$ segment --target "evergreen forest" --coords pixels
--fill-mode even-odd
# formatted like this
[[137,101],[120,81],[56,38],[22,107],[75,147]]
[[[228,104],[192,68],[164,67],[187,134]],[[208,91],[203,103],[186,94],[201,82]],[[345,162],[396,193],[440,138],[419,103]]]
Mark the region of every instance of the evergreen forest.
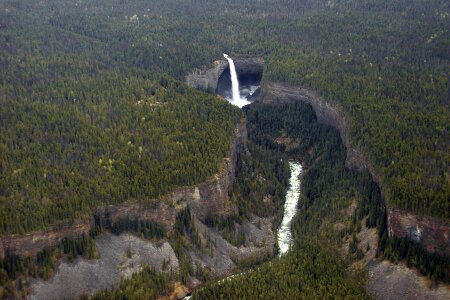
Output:
[[[180,263],[179,272],[161,273],[148,266],[111,289],[81,298],[106,299],[151,299],[170,294],[173,281],[186,282],[193,275],[205,283],[193,293],[193,299],[304,299],[343,298],[366,299],[367,273],[361,268],[352,267],[367,256],[370,249],[360,249],[357,235],[363,230],[377,230],[376,257],[394,262],[402,261],[434,282],[449,282],[450,257],[431,254],[409,239],[387,237],[385,207],[391,205],[446,225],[450,222],[450,5],[448,0],[223,0],[1,0],[0,5],[0,238],[52,229],[81,220],[93,220],[96,209],[110,205],[130,202],[153,203],[177,188],[200,183],[214,176],[222,167],[230,153],[236,125],[245,118],[247,123],[249,155],[239,155],[236,168],[236,179],[229,194],[232,203],[238,206],[238,214],[225,218],[206,217],[203,223],[221,233],[232,245],[241,246],[246,237],[235,233],[235,226],[256,217],[273,217],[274,231],[280,222],[289,175],[288,159],[300,160],[304,167],[300,203],[292,227],[295,241],[289,253],[280,257],[257,257],[239,265],[247,274],[220,281],[205,270],[194,267],[188,253],[203,248],[192,212],[187,207],[176,216],[175,228],[168,233],[158,223],[127,219],[109,229],[114,233],[133,232],[144,238],[169,240]],[[214,94],[193,89],[185,83],[186,76],[194,70],[212,67],[215,60],[223,60],[223,52],[234,58],[261,58],[265,61],[261,85],[272,82],[304,88],[342,111],[349,124],[349,136],[352,146],[361,151],[377,177],[378,186],[367,171],[357,172],[345,167],[346,150],[337,131],[331,127],[319,124],[310,106],[300,103],[273,106],[255,102],[241,110]],[[71,262],[79,256],[94,260],[98,255],[94,238],[105,231],[95,220],[96,225],[90,233],[74,239],[62,239],[58,245],[42,249],[36,257],[21,257],[9,252],[0,260],[0,298],[10,299],[27,297],[30,277],[51,278],[62,258]],[[348,216],[343,213],[349,207],[356,207]]]
[[[62,220],[80,217],[103,201],[119,202],[129,198],[157,197],[175,186],[197,182],[214,173],[227,149],[232,123],[236,121],[238,113],[225,104],[189,89],[171,79],[180,80],[195,67],[207,66],[224,52],[237,57],[256,56],[265,58],[264,80],[275,80],[310,88],[327,100],[342,106],[351,123],[351,138],[354,145],[362,150],[379,174],[387,202],[403,208],[448,220],[450,191],[448,176],[449,149],[448,136],[450,115],[448,107],[449,7],[446,1],[421,2],[385,1],[342,1],[330,4],[326,1],[181,1],[99,1],[9,1],[1,3],[0,61],[1,69],[1,173],[0,192],[2,211],[1,232],[15,233],[44,228]],[[189,155],[170,156],[182,142]],[[190,137],[195,128],[204,127],[208,124],[203,137]],[[179,128],[178,132],[164,133],[166,125],[159,122],[169,122]],[[152,135],[135,137],[145,126],[152,127]],[[155,176],[146,172],[165,168],[167,172]],[[149,167],[157,161],[162,154],[167,156],[161,165]],[[161,154],[156,144],[173,147]],[[212,105],[211,109],[192,98],[200,98]],[[114,178],[107,178],[109,169],[118,171]],[[117,191],[107,187],[128,186],[125,190]],[[143,116],[151,112],[162,119]],[[203,112],[189,106],[199,104]],[[137,186],[148,186],[144,194]],[[170,121],[179,116],[180,123]],[[184,137],[182,128],[190,132]],[[144,160],[139,162],[139,150]]]

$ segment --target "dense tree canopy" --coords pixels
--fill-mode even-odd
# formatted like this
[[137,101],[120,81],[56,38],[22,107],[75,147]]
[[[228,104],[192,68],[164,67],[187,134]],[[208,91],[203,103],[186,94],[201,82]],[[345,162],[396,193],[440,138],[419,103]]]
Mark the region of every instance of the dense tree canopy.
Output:
[[[0,222],[2,232],[22,232],[43,227],[56,222],[82,216],[96,206],[107,203],[117,203],[132,199],[153,199],[176,187],[191,184],[204,180],[215,172],[224,157],[228,155],[235,126],[241,114],[223,100],[194,91],[183,85],[165,77],[156,83],[137,76],[123,78],[109,73],[86,78],[60,88],[55,84],[55,97],[68,93],[67,100],[51,99],[51,93],[37,92],[35,101],[20,97],[10,98],[6,96],[2,98],[1,121],[1,154],[2,174],[0,203],[2,207]],[[54,85],[46,85],[46,89],[52,89]]]
[[[262,56],[266,61],[264,79],[281,81],[309,88],[341,106],[351,122],[352,143],[363,151],[381,177],[384,194],[390,204],[448,219],[450,191],[448,176],[449,154],[448,136],[450,115],[448,106],[449,34],[449,10],[447,1],[422,2],[362,1],[246,1],[128,1],[110,0],[105,1],[4,1],[0,11],[1,120],[2,179],[0,185],[1,204],[9,215],[13,208],[19,211],[18,217],[34,211],[40,215],[39,221],[31,219],[19,227],[11,224],[19,221],[2,218],[2,232],[23,232],[62,219],[78,216],[106,197],[114,203],[129,197],[157,196],[175,186],[195,182],[215,171],[225,150],[214,151],[228,143],[230,124],[236,120],[236,112],[200,105],[202,120],[208,123],[212,117],[218,122],[207,126],[211,131],[203,136],[218,145],[210,145],[188,135],[199,134],[190,129],[183,137],[183,129],[203,128],[205,123],[191,114],[190,101],[197,103],[193,98],[211,99],[209,103],[220,106],[216,100],[188,90],[177,82],[164,87],[167,76],[160,82],[162,72],[181,80],[192,68],[210,64],[224,52],[239,56]],[[128,172],[129,190],[110,191],[104,187],[125,185],[124,177],[107,174],[108,167],[120,172]],[[149,175],[136,159],[140,151],[147,167],[152,163],[152,172],[165,168],[168,172],[163,176]],[[81,201],[65,201],[82,196],[73,194],[86,192],[100,180],[104,186]],[[155,130],[153,118],[141,119],[151,111],[161,115],[161,130]],[[155,159],[165,147],[166,159],[160,164]],[[94,176],[96,164],[109,179]],[[189,155],[179,155],[177,142],[183,144]],[[42,216],[41,209],[52,209],[54,217]],[[198,158],[192,148],[197,148],[206,160]],[[187,105],[178,105],[178,98],[185,97]],[[171,159],[171,164],[182,163],[183,167],[165,165]],[[173,117],[181,120],[172,128]],[[168,123],[167,131],[178,128],[178,132],[163,132]],[[154,153],[153,160],[145,153]],[[169,139],[175,148],[169,149]],[[193,146],[186,148],[189,139]],[[52,183],[64,178],[59,184]]]
[[[265,59],[264,80],[274,80],[311,89],[343,110],[350,123],[350,137],[353,145],[361,149],[380,176],[383,193],[388,203],[448,221],[450,210],[449,82],[450,8],[447,0],[428,1],[348,0],[339,1],[245,0],[128,0],[60,1],[7,0],[0,3],[0,160],[0,234],[22,233],[90,215],[96,206],[132,200],[150,201],[177,187],[202,181],[216,172],[228,152],[234,126],[243,114],[219,98],[192,90],[181,82],[192,68],[210,65],[225,52],[234,57],[259,56]],[[281,112],[261,110],[270,118],[263,127],[252,113],[248,115],[252,124],[260,127],[254,131],[253,150],[258,158],[274,147],[268,136],[300,134],[302,146],[290,154],[303,155],[311,149],[311,159],[321,157],[322,162],[333,162],[331,172],[326,164],[317,163],[306,178],[304,219],[294,224],[297,235],[318,234],[314,230],[327,215],[327,210],[345,207],[352,196],[360,200],[359,216],[369,215],[368,226],[378,225],[378,193],[366,175],[356,175],[344,169],[345,152],[334,131],[321,127],[314,131],[305,122],[299,127],[292,115],[281,123],[273,119]],[[342,262],[331,257],[327,246],[305,237],[306,242],[297,248],[317,252],[318,260],[309,263],[312,253],[296,253],[274,264],[290,271],[286,263],[330,266],[333,280],[328,281],[328,275],[305,271],[294,276],[314,287],[329,284],[330,290],[300,291],[301,295],[322,297],[343,287],[341,296],[362,297],[357,287],[345,280]],[[275,186],[259,185],[251,178],[242,186],[235,186],[233,192],[243,217],[258,209],[266,191],[278,204],[285,177],[281,162],[276,168]],[[266,167],[250,161],[247,168],[239,170],[241,176]],[[386,249],[405,249],[401,241],[391,242]],[[261,215],[278,212],[272,206],[262,206]],[[270,293],[263,283],[250,294]],[[428,272],[433,268],[420,260],[414,264]],[[151,224],[147,224],[150,235],[162,233]],[[280,157],[278,153],[270,157],[269,165]],[[260,192],[248,191],[251,185],[261,188]],[[326,232],[319,232],[332,240],[336,238]],[[285,291],[281,282],[278,291]]]

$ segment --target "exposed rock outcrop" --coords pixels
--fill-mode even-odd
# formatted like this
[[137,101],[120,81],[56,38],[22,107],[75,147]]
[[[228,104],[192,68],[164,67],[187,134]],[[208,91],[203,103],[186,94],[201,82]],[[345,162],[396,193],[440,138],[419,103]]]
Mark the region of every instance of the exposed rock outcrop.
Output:
[[407,266],[401,263],[399,264],[394,264],[387,261],[369,263],[368,276],[369,274],[367,290],[369,295],[376,299],[385,299],[408,300],[412,299],[447,300],[449,299],[450,289],[448,285],[440,284],[436,287],[425,277],[420,275],[416,270],[408,268]]
[[209,227],[198,221],[196,223],[196,227],[200,236],[204,241],[209,240],[213,245],[211,251],[205,246],[206,253],[196,253],[192,251],[190,254],[195,266],[199,266],[210,271],[214,276],[219,277],[232,274],[238,264],[252,259],[254,260],[263,259],[274,254],[275,237],[275,233],[272,229],[273,223],[273,218],[264,218],[254,217],[251,221],[247,221],[240,225],[237,225],[237,230],[243,233],[245,237],[244,245],[238,246],[233,245],[228,241],[215,229]]
[[4,257],[6,251],[24,256],[33,256],[35,255],[44,248],[48,246],[54,246],[59,244],[64,237],[73,238],[81,236],[83,234],[88,234],[93,225],[93,221],[77,221],[75,222],[66,224],[43,231],[33,232],[22,235],[16,235],[4,236],[0,238],[0,257]]
[[182,299],[191,294],[191,290],[180,282],[177,282],[174,284],[173,291],[170,296],[159,298],[159,300],[178,300]]
[[235,63],[236,71],[239,76],[252,75],[250,74],[257,75],[258,77],[262,77],[264,62],[265,61],[261,58],[239,58],[234,61]]
[[[294,101],[302,101],[311,105],[316,115],[319,122],[325,124],[335,127],[339,132],[347,151],[346,166],[350,168],[360,170],[367,169],[379,187],[383,196],[383,188],[379,175],[371,163],[366,159],[361,151],[351,144],[349,135],[350,131],[349,122],[340,106],[330,104],[313,92],[300,87],[294,87],[275,82],[263,82],[261,100],[263,104],[279,104],[288,103]],[[424,249],[430,253],[436,253],[440,255],[450,256],[450,225],[442,222],[432,217],[419,215],[399,208],[392,205],[386,206],[388,232],[390,236],[409,239],[422,245]]]
[[[246,120],[242,119],[237,125],[235,131],[230,154],[224,161],[218,173],[206,181],[197,185],[179,188],[157,200],[137,202],[128,202],[116,205],[111,205],[97,209],[96,214],[104,227],[109,228],[115,223],[126,218],[142,220],[151,220],[163,225],[169,232],[174,225],[176,214],[188,205],[197,218],[202,220],[207,216],[223,216],[237,213],[237,206],[229,201],[228,193],[233,184],[238,153],[247,153],[247,137]],[[93,217],[85,220],[70,223],[47,230],[34,232],[23,235],[0,236],[0,257],[4,256],[6,251],[24,256],[33,256],[47,246],[55,246],[65,237],[74,238],[88,233],[94,225]]]
[[234,181],[236,163],[238,154],[248,152],[247,145],[247,132],[245,119],[241,119],[236,128],[230,156],[224,159],[220,172],[201,184],[192,186],[181,187],[157,200],[147,203],[138,202],[113,205],[98,209],[98,214],[104,227],[109,228],[115,223],[126,218],[144,220],[151,220],[163,225],[169,231],[172,229],[178,212],[188,206],[197,217],[202,220],[207,216],[215,216],[219,215],[223,216],[237,213],[237,207],[229,201],[228,193]]
[[426,217],[406,211],[394,206],[387,205],[387,215],[388,231],[390,236],[394,236],[400,238],[406,238],[422,245],[428,253],[435,253],[441,256],[450,256],[450,224],[445,224],[434,218],[428,216]]
[[[373,169],[366,161],[360,151],[351,146],[349,138],[349,124],[345,116],[343,111],[339,106],[330,104],[311,91],[298,87],[294,87],[279,83],[273,82],[263,82],[262,88],[261,102],[265,104],[283,104],[295,101],[302,101],[311,105],[320,123],[332,126],[338,129],[342,140],[347,150],[346,166],[353,169],[362,170],[369,167],[375,173]],[[376,181],[379,185],[379,176],[376,175]]]
[[[197,69],[190,73],[186,77],[186,83],[190,86],[203,91],[212,93],[216,93],[219,79],[224,71],[229,68],[228,62],[225,60],[216,60],[211,68]],[[244,76],[251,74],[258,74],[262,76],[263,70],[264,60],[261,58],[245,58],[241,59],[235,59],[234,61],[237,73],[239,77]]]
[[148,240],[142,239],[130,234],[115,235],[107,233],[94,240],[99,254],[99,258],[95,260],[89,260],[79,257],[72,263],[65,261],[58,265],[53,276],[50,280],[44,280],[40,278],[31,279],[29,300],[48,299],[77,299],[82,294],[90,294],[113,287],[117,287],[122,277],[129,277],[133,274],[140,271],[147,264],[159,272],[170,272],[171,270],[175,272],[179,269],[179,262],[171,245],[166,241],[156,243]]
[[218,81],[220,76],[223,72],[228,66],[228,62],[224,60],[218,60],[213,62],[213,67],[208,69],[197,69],[190,73],[186,77],[186,83],[190,86],[195,88],[206,92],[215,93],[217,86]]

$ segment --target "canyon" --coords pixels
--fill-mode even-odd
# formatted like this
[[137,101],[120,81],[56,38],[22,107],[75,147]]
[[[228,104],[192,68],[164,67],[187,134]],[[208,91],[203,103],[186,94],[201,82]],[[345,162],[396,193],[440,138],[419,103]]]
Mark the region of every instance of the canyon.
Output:
[[[358,234],[358,240],[363,241],[371,240],[370,250],[363,261],[354,264],[362,263],[368,275],[367,288],[368,293],[378,299],[448,299],[449,289],[447,284],[431,285],[429,280],[414,269],[409,268],[403,263],[396,264],[376,257],[375,253],[378,246],[378,234],[376,229],[365,229]],[[379,175],[371,163],[365,157],[362,152],[351,143],[349,135],[350,129],[349,122],[341,107],[329,103],[312,91],[299,87],[295,87],[276,82],[264,81],[262,85],[261,102],[267,105],[278,105],[295,101],[301,101],[310,104],[319,122],[337,128],[346,150],[346,167],[360,171],[367,169],[374,181],[379,187],[383,201],[386,201]],[[389,237],[402,238],[421,246],[427,253],[445,257],[450,256],[450,228],[449,224],[430,216],[425,216],[402,209],[387,203],[383,203],[386,215],[386,224]],[[362,242],[358,247],[363,251],[367,250],[367,245]]]
[[[59,245],[64,238],[76,238],[84,234],[88,235],[90,231],[98,225],[107,230],[94,240],[100,257],[90,260],[79,257],[72,263],[62,259],[58,264],[50,280],[32,279],[30,283],[30,299],[39,299],[77,297],[82,293],[91,294],[106,288],[117,286],[121,277],[127,277],[138,271],[147,264],[162,272],[175,271],[179,270],[179,262],[170,243],[170,239],[148,240],[126,233],[115,235],[108,232],[118,223],[124,220],[149,220],[162,225],[170,236],[173,231],[177,214],[189,206],[200,242],[199,248],[193,246],[185,253],[190,259],[193,269],[201,268],[214,277],[229,276],[239,266],[255,259],[264,259],[273,255],[275,247],[275,234],[273,228],[273,218],[260,218],[255,216],[250,220],[235,225],[237,230],[245,239],[238,245],[231,244],[219,231],[204,224],[206,218],[224,217],[238,214],[237,204],[230,201],[229,194],[234,181],[238,155],[248,155],[246,121],[244,117],[236,126],[231,145],[230,153],[223,161],[218,172],[205,181],[193,186],[180,187],[158,199],[147,201],[136,201],[98,207],[90,217],[54,226],[44,231],[38,231],[25,234],[0,237],[0,254],[12,253],[21,256],[35,256],[46,247]],[[191,276],[187,285],[194,289],[201,281]]]
[[[367,159],[362,151],[352,144],[350,136],[350,122],[343,109],[340,105],[326,101],[315,92],[298,86],[292,86],[284,83],[267,80],[262,80],[258,100],[265,105],[280,105],[300,101],[310,104],[319,123],[331,126],[338,130],[341,139],[346,149],[346,157],[345,164],[347,168],[359,171],[367,170],[380,190],[383,213],[386,217],[386,228],[389,237],[405,239],[412,243],[420,245],[426,253],[443,257],[450,257],[450,225],[444,220],[410,211],[389,204],[384,194],[380,175],[371,162]],[[364,264],[369,275],[368,292],[377,298],[383,299],[393,297],[399,299],[409,299],[414,291],[423,291],[420,295],[416,293],[415,295],[421,298],[432,299],[445,299],[448,294],[448,286],[440,284],[437,289],[430,287],[430,283],[416,270],[407,268],[404,264],[394,264],[388,261],[381,261],[373,255],[366,258]],[[220,71],[226,74],[225,62],[215,62],[215,68],[204,71],[199,81],[195,80],[195,74],[190,74],[188,83],[194,83],[196,87],[206,91],[205,87],[212,87],[217,89],[216,78],[221,78]],[[263,74],[248,74],[252,71],[259,72],[264,68],[244,68],[245,60],[235,59],[236,64],[242,65],[239,70],[236,66],[237,72],[244,72],[243,76],[254,76],[261,79]],[[378,239],[375,228],[370,235],[375,237],[372,248],[377,249]],[[409,284],[405,278],[406,272],[412,280]],[[384,284],[393,288],[383,288]],[[263,59],[256,62],[263,64]],[[196,84],[202,81],[202,85]],[[394,287],[398,284],[400,288]],[[251,64],[255,63],[254,59]]]
[[[383,186],[379,175],[372,164],[367,160],[362,152],[351,143],[350,136],[350,128],[348,119],[340,106],[331,104],[323,99],[315,93],[303,88],[290,86],[282,83],[266,81],[262,85],[262,89],[261,102],[268,105],[278,105],[294,101],[302,101],[311,105],[319,122],[333,127],[337,129],[346,148],[347,155],[346,160],[346,167],[360,171],[367,169],[378,186],[383,197]],[[386,203],[385,207],[387,218],[387,228],[390,237],[405,238],[413,242],[418,243],[430,254],[436,254],[444,256],[450,256],[450,225],[444,222],[430,216],[424,216]]]
[[[191,252],[190,256],[195,264],[207,269],[217,276],[229,275],[234,270],[241,260],[250,259],[255,256],[272,256],[275,243],[275,235],[272,229],[273,218],[257,218],[236,226],[246,234],[244,246],[236,247],[223,238],[219,232],[204,225],[205,218],[235,215],[238,213],[237,205],[229,200],[229,192],[233,184],[238,154],[248,155],[246,119],[242,119],[236,126],[229,156],[225,158],[218,172],[205,181],[192,186],[180,187],[158,199],[127,202],[114,205],[108,205],[95,209],[93,215],[68,223],[55,225],[47,230],[18,235],[4,236],[0,237],[0,257],[4,257],[7,252],[23,256],[34,256],[46,247],[58,245],[63,238],[75,238],[88,233],[99,221],[103,228],[110,229],[117,223],[124,219],[139,220],[149,220],[162,225],[167,232],[172,232],[178,212],[188,207],[192,210],[203,245],[207,240],[213,240],[214,248],[210,254]],[[349,119],[338,104],[331,104],[312,91],[278,82],[264,80],[258,93],[260,102],[265,105],[280,105],[300,100],[311,105],[319,122],[336,128],[346,148],[346,167],[360,171],[368,170],[383,195],[383,188],[380,177],[373,165],[367,160],[362,152],[351,143]],[[443,256],[450,256],[450,225],[436,218],[417,214],[385,203],[384,207],[386,212],[387,230],[390,237],[405,238],[422,246],[428,253]],[[229,67],[225,60],[215,61],[212,68],[195,70],[186,77],[186,81],[191,87],[215,94],[227,84],[223,82],[229,74]],[[264,61],[259,58],[235,59],[236,70],[240,78],[262,78]],[[55,276],[59,276],[74,266],[63,262]],[[369,271],[380,267],[384,262],[369,262]],[[38,290],[43,291],[48,287],[48,283],[37,281]],[[171,257],[173,252],[172,247],[166,245]],[[86,263],[80,259],[75,268]],[[178,262],[176,258],[172,260],[176,269]],[[114,276],[115,283],[119,280],[120,276]],[[153,259],[141,261],[151,263]],[[65,295],[63,290],[57,296]],[[380,275],[372,280],[380,280]],[[59,282],[57,277],[51,282]],[[158,248],[152,245],[147,247]]]
[[[295,101],[302,101],[311,105],[319,122],[337,129],[346,148],[346,167],[360,171],[367,169],[380,190],[383,199],[385,199],[380,175],[372,164],[356,146],[351,143],[349,118],[345,114],[342,107],[336,104],[326,101],[316,93],[304,88],[262,79],[260,100],[263,104],[272,105],[280,105]],[[405,238],[415,243],[419,243],[427,253],[450,257],[450,224],[444,220],[439,220],[433,217],[419,214],[385,203],[384,207],[387,219],[387,230],[390,237]],[[202,70],[195,70],[186,77],[186,82],[191,86],[206,91],[217,91],[221,79],[224,75],[229,76],[229,70],[227,60],[214,61],[212,68],[206,68]],[[245,59],[235,59],[236,70],[239,77],[249,77],[262,78],[264,60],[259,58]]]

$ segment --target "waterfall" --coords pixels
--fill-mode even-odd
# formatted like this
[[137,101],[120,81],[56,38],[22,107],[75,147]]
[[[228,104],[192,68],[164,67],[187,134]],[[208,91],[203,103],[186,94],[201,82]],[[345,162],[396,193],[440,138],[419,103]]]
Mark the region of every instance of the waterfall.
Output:
[[240,100],[239,83],[235,67],[234,62],[227,54],[224,54],[224,57],[228,60],[229,64],[231,78],[232,86],[232,97],[233,103],[238,103]]
[[227,54],[223,54],[226,59],[227,59],[229,63],[230,73],[232,85],[232,98],[230,102],[235,105],[239,107],[243,107],[245,105],[249,104],[250,102],[245,99],[241,98],[240,93],[239,87],[239,83],[234,62]]

